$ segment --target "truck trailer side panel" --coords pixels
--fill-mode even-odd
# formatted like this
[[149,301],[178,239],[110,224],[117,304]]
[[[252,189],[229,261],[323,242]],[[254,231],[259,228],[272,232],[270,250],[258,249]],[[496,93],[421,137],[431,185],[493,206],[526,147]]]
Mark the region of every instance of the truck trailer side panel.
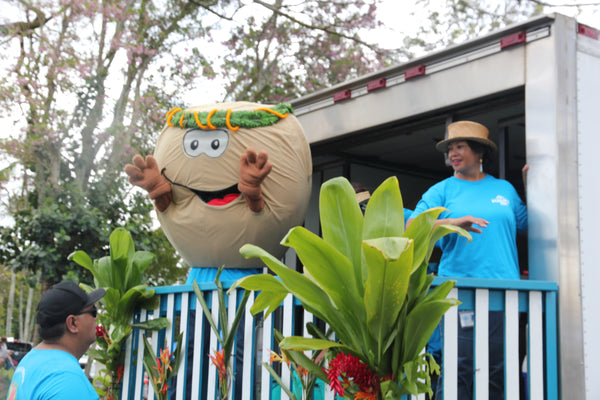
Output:
[[600,292],[597,287],[600,280],[600,264],[598,260],[598,251],[600,219],[599,205],[600,195],[600,180],[598,174],[600,170],[600,114],[600,51],[592,39],[581,37],[579,43],[577,57],[577,100],[579,192],[579,219],[582,311],[583,319],[583,343],[585,362],[585,386],[587,399],[597,398],[600,391],[600,365],[598,361],[600,357],[600,319],[596,317],[597,308],[600,304]]

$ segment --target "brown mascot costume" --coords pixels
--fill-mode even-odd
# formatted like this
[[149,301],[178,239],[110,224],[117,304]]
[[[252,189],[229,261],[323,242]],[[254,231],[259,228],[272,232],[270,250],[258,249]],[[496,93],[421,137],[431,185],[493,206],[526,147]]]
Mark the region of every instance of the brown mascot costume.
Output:
[[160,135],[153,156],[149,155],[145,160],[138,154],[125,168],[131,183],[146,189],[154,202],[160,224],[170,242],[184,259],[193,267],[186,282],[212,281],[219,267],[225,266],[220,280],[235,279],[258,271],[263,266],[258,258],[244,259],[238,251],[243,244],[252,243],[281,258],[286,250],[279,243],[290,228],[303,223],[311,191],[312,165],[310,151],[305,135],[289,104],[284,103],[272,106],[243,102],[233,102],[170,110],[166,116],[166,124]]

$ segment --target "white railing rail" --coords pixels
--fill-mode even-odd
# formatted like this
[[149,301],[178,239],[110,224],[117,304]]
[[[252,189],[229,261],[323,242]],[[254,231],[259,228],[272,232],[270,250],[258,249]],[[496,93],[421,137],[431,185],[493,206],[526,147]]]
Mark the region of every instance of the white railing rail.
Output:
[[[518,399],[522,367],[519,363],[519,315],[524,313],[528,316],[527,343],[527,381],[526,395],[528,400],[558,399],[557,366],[557,284],[552,282],[524,281],[506,281],[475,279],[460,279],[449,296],[459,298],[462,304],[451,309],[443,319],[443,383],[444,400],[457,400],[457,313],[462,309],[475,310],[475,399],[488,399],[488,311],[504,311],[505,321],[505,381],[505,399]],[[217,339],[204,316],[191,285],[154,288],[160,300],[158,309],[153,311],[140,310],[134,317],[134,322],[165,316],[172,322],[170,327],[161,331],[148,333],[155,353],[166,344],[174,348],[173,339],[183,331],[182,363],[176,379],[171,384],[169,399],[217,399],[217,370],[209,363],[208,354],[217,348]],[[306,321],[317,321],[288,295],[279,309],[264,320],[252,317],[249,311],[255,297],[254,292],[248,301],[235,346],[243,353],[233,358],[234,381],[231,388],[233,399],[288,399],[274,382],[266,369],[262,367],[261,361],[270,362],[270,350],[275,349],[273,331],[275,327],[285,335],[306,335]],[[126,357],[121,399],[126,400],[154,399],[152,388],[144,388],[143,348],[142,337],[147,332],[135,329],[126,344]],[[219,311],[215,284],[199,284],[215,321]],[[228,320],[232,321],[244,290],[238,290],[227,297]],[[322,381],[315,390],[314,399],[332,400],[335,396]],[[282,367],[282,380],[288,386],[293,379],[286,367]],[[233,282],[223,282],[226,289]],[[436,278],[434,286],[443,280]]]

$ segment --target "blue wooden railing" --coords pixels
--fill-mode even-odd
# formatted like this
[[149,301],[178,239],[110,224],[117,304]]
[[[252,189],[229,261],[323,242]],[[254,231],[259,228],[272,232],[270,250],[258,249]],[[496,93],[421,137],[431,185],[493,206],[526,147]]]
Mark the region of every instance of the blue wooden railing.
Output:
[[[516,281],[461,278],[449,296],[457,297],[462,303],[458,308],[454,307],[444,316],[441,338],[443,399],[449,400],[457,399],[457,341],[458,313],[462,310],[474,310],[474,393],[476,399],[488,399],[488,311],[504,311],[504,382],[506,399],[558,399],[557,314],[557,298],[558,288],[556,283],[524,280]],[[135,322],[165,316],[172,322],[170,327],[158,332],[146,332],[135,329],[127,344],[127,352],[121,399],[154,399],[154,395],[144,378],[142,335],[147,334],[155,351],[166,346],[173,347],[173,339],[183,331],[183,361],[176,379],[171,383],[169,399],[217,399],[217,370],[209,363],[207,355],[217,348],[217,339],[204,317],[191,285],[155,288],[160,300],[159,308],[153,311],[139,310],[134,317]],[[305,324],[315,319],[289,296],[277,311],[264,320],[250,316],[249,309],[254,299],[253,293],[246,307],[247,311],[238,332],[236,347],[240,351],[233,360],[234,382],[232,386],[233,399],[287,399],[260,363],[270,361],[270,350],[274,349],[273,327],[285,335],[307,335]],[[202,283],[200,287],[215,319],[218,314],[217,292],[214,284]],[[521,364],[519,352],[519,322],[524,316],[527,324],[526,363]],[[242,291],[238,290],[227,297],[229,321],[233,319]],[[333,400],[334,394],[322,383],[316,388],[315,399]],[[282,365],[281,377],[284,383],[291,387],[291,373]],[[435,278],[434,285],[441,284],[442,278]],[[525,382],[525,394],[520,389],[521,382]],[[224,282],[224,287],[228,288],[232,282]]]

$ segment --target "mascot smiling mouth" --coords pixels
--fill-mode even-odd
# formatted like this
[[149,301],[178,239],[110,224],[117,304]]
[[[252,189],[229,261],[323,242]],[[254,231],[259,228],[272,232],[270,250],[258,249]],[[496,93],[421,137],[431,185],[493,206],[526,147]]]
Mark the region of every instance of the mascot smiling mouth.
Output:
[[209,205],[216,206],[220,206],[228,204],[239,197],[241,193],[238,189],[238,185],[236,184],[224,189],[216,191],[204,191],[188,187],[188,186],[172,181],[165,173],[166,168],[161,169],[161,175],[171,184],[187,189],[194,193],[200,200]]

